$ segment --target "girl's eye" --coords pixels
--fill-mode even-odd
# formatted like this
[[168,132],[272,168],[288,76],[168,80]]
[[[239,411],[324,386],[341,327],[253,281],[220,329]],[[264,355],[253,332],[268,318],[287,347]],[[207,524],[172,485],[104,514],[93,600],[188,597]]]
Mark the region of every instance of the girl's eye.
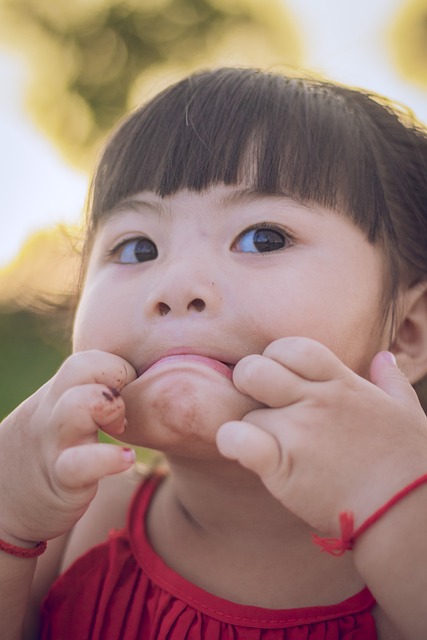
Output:
[[134,238],[121,243],[111,251],[111,255],[113,255],[116,261],[121,264],[136,264],[156,259],[158,255],[157,247],[152,241],[147,238]]
[[233,250],[238,252],[251,253],[263,253],[272,252],[286,248],[291,245],[291,239],[288,234],[283,231],[272,227],[263,226],[246,230],[239,236],[233,245]]

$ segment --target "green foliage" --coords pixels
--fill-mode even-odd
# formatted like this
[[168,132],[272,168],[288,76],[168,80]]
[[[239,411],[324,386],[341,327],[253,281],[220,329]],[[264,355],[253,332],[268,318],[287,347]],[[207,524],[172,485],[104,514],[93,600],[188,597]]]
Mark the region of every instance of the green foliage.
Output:
[[[62,314],[60,309],[58,323],[45,315],[36,314],[28,311],[10,311],[0,308],[0,421],[54,375],[63,361],[69,354],[69,346],[60,327]],[[138,461],[148,465],[156,464],[160,458],[159,453],[135,446]],[[100,431],[99,438],[101,442],[122,444]]]
[[53,331],[51,322],[45,317],[24,311],[9,312],[4,310],[0,312],[0,420],[4,417],[48,380],[56,371],[68,352],[68,347],[65,341],[57,331]]
[[248,62],[248,53],[255,54],[261,65],[266,52],[271,54],[269,63],[296,63],[298,55],[297,39],[281,0],[269,0],[268,4],[257,0],[76,0],[62,3],[50,0],[0,0],[0,37],[25,52],[31,65],[32,85],[29,97],[29,106],[41,128],[53,139],[69,160],[85,169],[93,161],[94,152],[105,135],[131,105],[135,86],[168,73],[171,66],[183,74],[201,64],[213,63],[227,37],[236,37],[242,63]]

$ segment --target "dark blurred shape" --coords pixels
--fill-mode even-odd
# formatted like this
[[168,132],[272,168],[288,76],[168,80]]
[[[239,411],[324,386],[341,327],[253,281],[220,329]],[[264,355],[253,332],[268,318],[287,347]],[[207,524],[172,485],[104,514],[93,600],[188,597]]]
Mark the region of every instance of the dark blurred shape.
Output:
[[229,42],[235,38],[240,64],[296,64],[299,60],[299,47],[292,23],[281,0],[270,0],[266,4],[255,0],[76,0],[62,3],[49,0],[0,0],[0,38],[26,53],[31,67],[32,84],[28,98],[29,107],[41,127],[73,164],[86,169],[93,160],[94,151],[111,127],[132,106],[134,86],[169,73],[170,67],[181,76],[197,66],[224,62],[224,54],[230,64],[237,61]]

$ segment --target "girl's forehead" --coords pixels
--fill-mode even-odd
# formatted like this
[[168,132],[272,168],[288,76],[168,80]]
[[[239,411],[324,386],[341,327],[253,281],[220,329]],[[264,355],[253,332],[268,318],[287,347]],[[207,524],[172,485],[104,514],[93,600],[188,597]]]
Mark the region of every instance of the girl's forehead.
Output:
[[136,193],[121,200],[100,220],[102,226],[109,220],[119,218],[122,213],[135,213],[143,215],[153,215],[157,217],[168,217],[172,214],[177,215],[184,214],[189,209],[196,207],[201,217],[222,214],[226,215],[234,210],[255,211],[260,210],[266,215],[272,209],[290,209],[294,211],[319,212],[332,210],[316,202],[306,203],[296,197],[285,192],[267,192],[245,183],[234,185],[227,185],[219,183],[197,191],[185,188],[163,197],[152,191],[147,190]]
[[[163,196],[151,190],[143,190],[122,199],[112,208],[112,212],[120,211],[134,207],[145,205],[159,211],[166,210],[170,207],[171,203],[182,202],[189,200],[210,200],[222,208],[227,208],[242,204],[242,205],[269,200],[286,200],[291,201],[304,208],[309,208],[316,205],[314,199],[312,204],[305,202],[296,195],[283,190],[267,191],[247,182],[242,181],[236,184],[214,183],[202,189],[192,189],[185,187]],[[319,201],[318,206],[322,206]]]

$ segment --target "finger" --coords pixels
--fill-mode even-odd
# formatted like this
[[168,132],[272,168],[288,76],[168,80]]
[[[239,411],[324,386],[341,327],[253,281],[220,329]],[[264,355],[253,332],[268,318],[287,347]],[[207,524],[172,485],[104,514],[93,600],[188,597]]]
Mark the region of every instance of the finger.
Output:
[[370,377],[372,382],[378,387],[384,391],[390,396],[403,401],[414,401],[417,397],[416,393],[407,379],[397,366],[395,358],[391,352],[385,351],[377,353],[371,364],[370,371]]
[[52,381],[49,392],[57,400],[68,388],[85,384],[97,383],[102,384],[119,391],[126,385],[136,379],[137,375],[134,369],[127,361],[120,357],[110,353],[94,350],[75,353],[65,361]]
[[218,448],[221,454],[228,458],[238,461],[241,465],[253,471],[265,479],[276,472],[281,465],[287,465],[277,440],[273,435],[250,423],[236,421],[223,424],[217,432],[216,440]]
[[303,337],[288,337],[279,339],[271,343],[264,351],[263,355],[272,359],[278,362],[300,377],[312,381],[325,381],[340,377],[345,373],[346,368],[342,362],[326,347],[320,343],[312,339]]
[[62,451],[55,464],[55,479],[63,489],[80,489],[96,482],[107,475],[118,473],[130,468],[135,461],[135,452],[131,449],[109,444],[98,443],[76,446]]
[[239,361],[233,370],[233,381],[237,389],[243,393],[250,396],[263,404],[272,408],[277,408],[287,406],[299,401],[303,398],[306,392],[307,381],[294,373],[275,360],[261,355],[250,355]]
[[55,406],[50,421],[50,425],[54,425],[58,434],[58,442],[61,447],[68,447],[87,440],[95,440],[98,428],[101,428],[112,435],[117,435],[123,432],[125,428],[125,407],[124,402],[117,390],[101,385],[90,384],[81,386],[76,386],[69,389],[63,394]]

